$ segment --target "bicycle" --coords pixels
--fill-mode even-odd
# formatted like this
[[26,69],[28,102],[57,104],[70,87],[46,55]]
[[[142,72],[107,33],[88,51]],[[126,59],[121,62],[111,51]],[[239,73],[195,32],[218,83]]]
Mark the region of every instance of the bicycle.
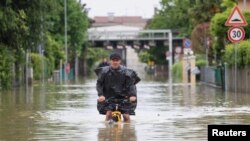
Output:
[[122,112],[129,109],[129,114],[131,115],[135,115],[135,112],[134,112],[136,105],[136,103],[132,103],[127,99],[121,99],[112,97],[110,98],[106,100],[105,99],[104,106],[108,106],[111,111],[112,111],[111,116],[112,116],[110,121],[109,119],[109,123],[117,122],[121,122],[123,120],[122,117]]

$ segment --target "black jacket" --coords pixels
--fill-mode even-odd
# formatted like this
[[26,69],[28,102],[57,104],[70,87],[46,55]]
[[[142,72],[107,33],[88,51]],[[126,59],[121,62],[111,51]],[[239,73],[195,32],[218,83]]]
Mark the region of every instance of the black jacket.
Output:
[[116,97],[135,96],[137,95],[136,85],[140,80],[140,79],[134,70],[129,69],[124,66],[121,65],[118,69],[113,69],[109,66],[96,69],[95,71],[98,76],[96,87],[98,94],[98,96],[104,96],[107,98],[112,97]]

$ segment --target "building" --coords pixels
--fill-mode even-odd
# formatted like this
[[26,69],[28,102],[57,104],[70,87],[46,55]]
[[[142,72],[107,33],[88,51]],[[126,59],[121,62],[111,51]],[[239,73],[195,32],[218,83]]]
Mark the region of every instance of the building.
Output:
[[99,40],[118,39],[126,38],[127,39],[128,37],[131,38],[138,36],[137,33],[138,31],[143,30],[147,23],[148,19],[145,19],[140,16],[115,16],[111,13],[110,12],[108,16],[97,16],[93,18],[93,22],[92,23],[91,28],[88,29],[89,36],[90,38],[94,38]]
[[144,28],[148,20],[149,19],[145,19],[140,16],[115,16],[112,14],[107,15],[109,16],[97,16],[93,18],[94,23],[93,21],[92,27],[96,27],[113,26],[120,25],[124,26],[128,26]]
[[93,22],[91,26],[92,27],[88,29],[89,37],[93,39],[93,38],[100,41],[98,42],[97,40],[93,46],[100,47],[98,46],[103,46],[107,48],[108,49],[112,49],[116,52],[120,53],[122,56],[123,63],[130,68],[132,68],[139,72],[143,73],[144,71],[144,67],[145,65],[139,62],[139,59],[136,52],[131,48],[132,46],[128,44],[128,42],[124,43],[119,41],[123,41],[123,39],[129,39],[133,40],[138,36],[138,32],[144,29],[149,19],[145,19],[140,16],[115,16],[111,13],[110,12],[108,16],[97,16],[93,18]]
[[245,10],[250,10],[250,0],[237,0],[238,6],[240,9]]

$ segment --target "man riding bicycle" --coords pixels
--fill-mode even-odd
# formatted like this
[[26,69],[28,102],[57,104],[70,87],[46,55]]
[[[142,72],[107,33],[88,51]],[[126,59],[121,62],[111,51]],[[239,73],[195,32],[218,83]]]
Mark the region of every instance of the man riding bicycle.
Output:
[[140,80],[135,71],[132,70],[125,67],[125,66],[121,65],[121,56],[117,53],[112,53],[110,56],[110,66],[103,67],[96,70],[96,72],[98,76],[96,87],[98,93],[98,97],[97,101],[98,101],[97,107],[100,114],[102,114],[106,115],[106,121],[110,120],[112,117],[112,110],[114,110],[113,103],[111,102],[107,102],[108,99],[112,98],[129,101],[127,104],[123,104],[123,107],[120,108],[121,113],[123,114],[123,118],[126,122],[130,121],[130,115],[135,115],[134,111],[136,107],[137,99],[137,94],[136,85]]

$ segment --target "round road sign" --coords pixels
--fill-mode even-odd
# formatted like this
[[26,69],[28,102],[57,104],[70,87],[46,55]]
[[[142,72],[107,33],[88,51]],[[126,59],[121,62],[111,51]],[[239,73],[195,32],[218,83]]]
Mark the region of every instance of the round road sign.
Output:
[[228,38],[231,42],[235,43],[240,41],[244,39],[245,37],[245,32],[243,28],[241,27],[231,27],[228,31]]
[[184,48],[191,48],[192,42],[190,39],[187,38],[183,40],[183,44]]
[[183,49],[179,46],[178,46],[176,47],[175,48],[175,53],[180,54],[182,50]]

